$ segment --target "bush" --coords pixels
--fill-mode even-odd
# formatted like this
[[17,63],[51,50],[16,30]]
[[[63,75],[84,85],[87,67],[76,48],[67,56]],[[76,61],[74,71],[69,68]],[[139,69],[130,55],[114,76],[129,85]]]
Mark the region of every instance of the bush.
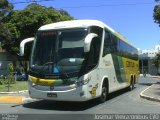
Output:
[[15,84],[15,80],[9,79],[0,79],[0,85],[7,85],[10,81],[10,84]]
[[15,83],[15,81],[13,73],[14,72],[13,65],[12,63],[9,63],[7,67],[9,73],[8,78],[9,79],[8,82],[13,83]]

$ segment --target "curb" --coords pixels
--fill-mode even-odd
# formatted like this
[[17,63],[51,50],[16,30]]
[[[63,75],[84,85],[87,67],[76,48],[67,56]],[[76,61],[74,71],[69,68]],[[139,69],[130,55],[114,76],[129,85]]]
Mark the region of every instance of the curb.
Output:
[[0,94],[16,94],[25,93],[29,91],[27,90],[22,90],[22,91],[10,92],[0,92]]
[[[157,76],[146,74],[146,77],[153,78],[155,78],[160,79],[160,76]],[[143,74],[140,74],[139,77],[143,77]]]
[[21,96],[0,96],[0,104],[22,104],[23,102],[23,98],[25,97]]
[[140,93],[140,97],[145,99],[153,101],[160,102],[160,99],[149,96],[144,94],[145,91],[151,88],[154,84],[150,86],[144,90]]
[[[7,94],[11,94],[11,95],[8,95],[13,97],[12,94],[20,94],[20,93],[25,93],[28,92],[28,90],[16,91],[15,92],[0,92],[1,95],[2,95],[3,98],[3,94],[5,97],[6,95],[8,96]],[[34,98],[31,98],[31,97],[22,96],[22,104],[36,101],[37,99]],[[5,101],[1,103],[5,103]],[[10,102],[10,103],[14,103],[14,102]],[[14,96],[16,98],[17,96]],[[7,103],[7,102],[6,102]]]
[[[16,92],[0,92],[0,94],[3,96],[0,96],[0,97],[5,97],[6,96],[6,97],[10,97],[10,96],[15,97],[16,99],[17,95],[16,96],[12,96],[12,94],[20,94],[20,93],[25,93],[28,92],[28,90],[16,91]],[[22,96],[22,101],[21,101],[21,104],[29,103],[29,102],[34,102],[34,101],[37,101],[37,99],[34,98],[31,98],[31,97]],[[1,103],[15,103],[15,102],[7,102],[4,100],[4,102],[1,102],[0,105]],[[11,95],[7,95],[7,94],[11,94]],[[8,98],[6,98],[8,100]],[[7,96],[6,95],[7,95]],[[18,96],[19,97],[19,96]]]
[[0,104],[23,104],[37,101],[37,99],[33,99],[29,97],[21,96],[0,96]]
[[38,99],[34,99],[29,97],[24,97],[22,101],[23,101],[23,103],[33,102],[37,100]]
[[158,76],[152,76],[149,78],[155,78],[160,79],[160,77]]
[[156,76],[148,75],[149,76],[145,76],[147,77],[160,79],[160,76]]

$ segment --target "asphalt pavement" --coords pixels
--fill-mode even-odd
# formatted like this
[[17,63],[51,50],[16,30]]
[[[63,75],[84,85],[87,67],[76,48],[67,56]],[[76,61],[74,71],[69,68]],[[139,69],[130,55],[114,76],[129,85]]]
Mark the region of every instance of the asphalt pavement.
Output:
[[[23,90],[25,91],[11,92],[0,92],[0,104],[4,104],[13,103],[21,104],[34,101],[37,99],[33,99],[29,97],[28,92],[27,90]],[[140,93],[140,97],[148,100],[160,102],[160,81],[156,81],[158,82],[156,83],[155,83],[148,87]],[[160,76],[155,76],[147,75],[146,78],[147,80],[147,77],[156,78],[158,78],[160,80]],[[140,76],[142,76],[141,74]]]

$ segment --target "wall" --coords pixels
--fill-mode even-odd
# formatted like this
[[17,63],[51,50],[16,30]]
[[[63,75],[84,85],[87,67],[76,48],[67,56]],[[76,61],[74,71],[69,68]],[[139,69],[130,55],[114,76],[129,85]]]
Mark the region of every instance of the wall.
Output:
[[0,77],[2,75],[7,76],[8,74],[7,67],[8,63],[13,62],[11,63],[15,63],[17,61],[16,56],[14,56],[10,54],[9,53],[4,51],[0,51]]

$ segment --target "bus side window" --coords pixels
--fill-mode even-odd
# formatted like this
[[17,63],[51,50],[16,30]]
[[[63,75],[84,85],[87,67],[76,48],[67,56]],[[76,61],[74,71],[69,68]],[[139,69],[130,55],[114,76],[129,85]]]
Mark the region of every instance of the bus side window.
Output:
[[90,33],[94,33],[98,35],[98,37],[93,38],[92,43],[91,41],[90,52],[88,54],[88,63],[87,61],[88,67],[89,69],[87,70],[91,70],[92,69],[98,64],[99,58],[101,47],[101,43],[102,39],[103,29],[99,27],[93,26],[90,28]]
[[115,53],[113,54],[117,53],[117,48],[118,44],[116,36],[113,35],[107,31],[105,31],[104,45],[103,50],[103,57],[108,54],[111,53]]
[[118,52],[118,39],[115,35],[111,34],[111,36],[112,42],[111,40],[112,46],[111,44],[112,48],[112,53],[117,54]]
[[113,52],[112,51],[112,47],[111,49],[112,43],[111,37],[109,32],[105,31],[104,45],[103,48],[103,57],[109,53]]

